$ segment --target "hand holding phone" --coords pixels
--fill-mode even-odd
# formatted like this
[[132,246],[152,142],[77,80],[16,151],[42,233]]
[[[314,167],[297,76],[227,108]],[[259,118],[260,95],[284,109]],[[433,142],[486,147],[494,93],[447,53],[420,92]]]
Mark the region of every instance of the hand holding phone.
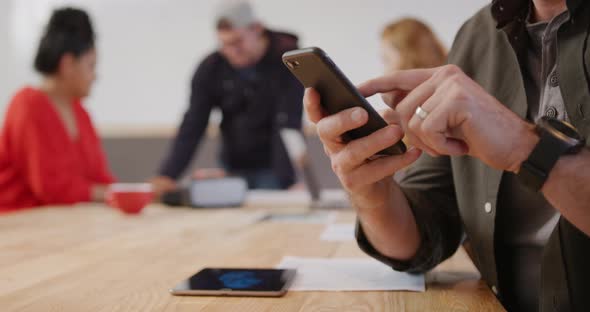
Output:
[[[350,131],[345,134],[343,139],[347,141],[361,138],[387,126],[387,123],[374,109],[358,91],[356,88],[331,60],[324,51],[315,47],[286,52],[283,56],[283,60],[285,64],[296,78],[307,88],[315,88],[320,95],[322,105],[328,114],[334,114],[346,109],[356,107],[360,107],[367,111],[369,118],[368,122],[359,128]],[[405,153],[406,147],[404,143],[400,140],[398,143],[378,153],[378,155],[399,155]]]

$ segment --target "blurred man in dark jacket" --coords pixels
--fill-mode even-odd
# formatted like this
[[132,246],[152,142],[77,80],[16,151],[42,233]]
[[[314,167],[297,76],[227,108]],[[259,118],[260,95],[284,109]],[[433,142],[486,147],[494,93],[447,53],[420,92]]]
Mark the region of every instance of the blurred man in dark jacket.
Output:
[[[294,183],[294,172],[279,134],[282,128],[301,129],[303,89],[282,64],[281,57],[284,52],[297,48],[297,36],[267,30],[256,18],[250,5],[246,2],[225,2],[219,10],[216,21],[219,49],[204,59],[199,66],[192,80],[192,91],[189,105],[168,156],[164,161],[156,178],[152,182],[158,194],[176,188],[175,180],[180,177],[192,158],[207,127],[212,109],[217,108],[222,112],[220,164],[224,169],[213,170],[214,175],[230,174],[245,177],[250,188],[285,189]],[[196,176],[208,176],[212,174],[211,170],[197,170]]]

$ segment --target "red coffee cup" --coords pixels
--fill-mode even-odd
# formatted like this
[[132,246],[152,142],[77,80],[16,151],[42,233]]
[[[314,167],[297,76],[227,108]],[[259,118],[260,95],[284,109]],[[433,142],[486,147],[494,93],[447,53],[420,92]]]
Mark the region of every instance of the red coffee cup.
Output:
[[118,209],[127,214],[139,214],[145,206],[149,204],[154,197],[154,193],[151,184],[143,183],[116,183],[111,185],[110,185],[107,197],[107,204]]

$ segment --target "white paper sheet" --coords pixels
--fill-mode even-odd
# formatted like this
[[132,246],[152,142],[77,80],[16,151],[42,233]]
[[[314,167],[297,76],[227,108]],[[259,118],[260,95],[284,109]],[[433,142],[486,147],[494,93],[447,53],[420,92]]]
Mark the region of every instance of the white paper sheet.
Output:
[[310,203],[311,198],[308,192],[304,190],[285,191],[263,190],[252,190],[247,192],[246,201],[249,206],[266,205],[280,206],[285,204],[296,205],[305,205]]
[[277,268],[286,268],[297,269],[297,275],[289,290],[298,291],[377,291],[394,290],[425,291],[425,281],[423,275],[413,275],[395,271],[374,259],[366,258],[315,258],[285,257]]
[[328,224],[333,223],[337,216],[334,212],[328,211],[313,211],[315,212],[299,213],[271,214],[268,214],[262,221],[276,222],[283,223],[293,223],[316,224]]
[[326,241],[354,241],[355,239],[354,230],[355,232],[355,224],[329,224],[324,231],[320,237],[321,240]]

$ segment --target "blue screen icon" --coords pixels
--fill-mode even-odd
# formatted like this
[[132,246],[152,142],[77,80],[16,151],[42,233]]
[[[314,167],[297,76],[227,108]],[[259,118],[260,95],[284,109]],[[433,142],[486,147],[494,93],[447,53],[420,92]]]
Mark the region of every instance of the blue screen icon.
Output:
[[219,277],[220,281],[224,284],[225,287],[233,289],[241,289],[250,288],[261,284],[262,280],[256,277],[256,275],[252,272],[229,272],[224,274]]

